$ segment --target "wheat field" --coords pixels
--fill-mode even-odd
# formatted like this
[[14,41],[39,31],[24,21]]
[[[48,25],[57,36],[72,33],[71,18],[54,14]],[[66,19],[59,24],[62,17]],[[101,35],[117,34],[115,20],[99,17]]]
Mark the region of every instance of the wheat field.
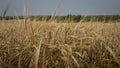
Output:
[[105,23],[99,22],[83,22],[75,23],[71,22],[67,23],[63,22],[62,23],[58,23],[55,21],[45,22],[47,21],[34,21],[8,20],[1,20],[0,23],[0,68],[120,68],[120,23],[118,22]]

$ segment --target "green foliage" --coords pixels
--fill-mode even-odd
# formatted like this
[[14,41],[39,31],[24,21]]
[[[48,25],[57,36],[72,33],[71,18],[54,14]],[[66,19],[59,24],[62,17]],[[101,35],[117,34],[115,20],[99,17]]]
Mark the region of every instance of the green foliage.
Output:
[[[104,22],[102,21],[107,22],[119,22],[120,20],[120,15],[106,15],[92,16],[85,16],[75,15],[69,14],[65,16],[55,16],[54,20],[56,20],[58,22],[62,22],[66,21],[71,22],[80,22],[81,20],[87,22],[91,21],[94,22],[98,21],[99,22]],[[31,21],[35,20],[40,21],[45,20],[43,21],[47,21],[51,20],[52,16],[30,16],[28,17]],[[13,19],[17,19],[17,17],[13,16],[7,16],[5,17],[4,18],[6,20]],[[19,16],[19,19],[24,19],[24,16]],[[3,17],[0,17],[0,20],[3,19]]]

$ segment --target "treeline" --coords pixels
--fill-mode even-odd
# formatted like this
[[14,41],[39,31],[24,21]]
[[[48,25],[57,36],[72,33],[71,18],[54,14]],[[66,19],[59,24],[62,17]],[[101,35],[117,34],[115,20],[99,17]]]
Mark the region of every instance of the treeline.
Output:
[[[98,21],[102,22],[102,21],[106,22],[113,21],[120,22],[120,15],[106,15],[92,16],[88,16],[74,15],[69,14],[65,16],[28,16],[27,18],[29,18],[31,20],[35,20],[40,21],[44,20],[45,21],[56,20],[58,22],[65,21],[69,21],[67,22],[71,21],[70,22],[72,21],[75,22],[86,21],[84,22],[88,21],[86,22],[93,21]],[[22,19],[23,19],[27,17],[22,16],[17,17],[15,16],[5,16],[7,17],[2,18],[4,17],[0,17],[0,19],[10,20],[11,19],[19,19],[17,18]]]
[[115,21],[116,22],[120,22],[120,15],[105,15],[107,16],[103,15],[104,16],[100,15],[102,16],[84,16],[83,19],[85,21],[93,21],[104,22],[102,21],[107,22],[111,22]]
[[66,16],[31,16],[30,19],[32,20],[36,19],[34,20],[41,20],[39,21],[44,20],[48,21],[52,20],[56,20],[57,22],[66,21],[70,21],[79,22],[82,18],[82,16],[78,15],[68,15]]
[[32,20],[36,19],[37,20],[44,20],[48,21],[51,20],[55,20],[59,22],[64,21],[69,21],[78,22],[83,21],[87,22],[91,21],[95,22],[96,21],[101,22],[105,21],[103,22],[107,22],[111,21],[112,22],[113,21],[120,22],[120,15],[106,15],[92,16],[88,16],[74,15],[70,15],[70,14],[66,16],[53,16],[55,17],[51,16],[31,16],[30,19]]
[[3,20],[8,20],[19,19],[24,19],[26,17],[22,16],[6,16],[4,17],[0,16],[0,20],[5,19]]

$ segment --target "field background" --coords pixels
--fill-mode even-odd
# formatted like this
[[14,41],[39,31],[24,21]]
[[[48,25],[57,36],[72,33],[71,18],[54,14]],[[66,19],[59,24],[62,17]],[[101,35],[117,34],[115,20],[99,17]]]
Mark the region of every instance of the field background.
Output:
[[19,20],[0,20],[0,68],[120,68],[120,23],[118,22],[111,22],[107,23],[101,22],[82,22],[82,21],[77,23],[71,22],[70,21],[66,22],[56,23],[58,22],[54,20],[52,21],[40,21],[32,20],[34,21],[28,20],[21,20],[17,19]]

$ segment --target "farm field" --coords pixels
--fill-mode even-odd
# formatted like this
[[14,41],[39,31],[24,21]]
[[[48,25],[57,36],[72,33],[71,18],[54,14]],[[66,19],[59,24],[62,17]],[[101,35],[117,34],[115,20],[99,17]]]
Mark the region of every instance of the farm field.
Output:
[[48,21],[50,22],[42,21],[35,21],[7,20],[1,20],[0,23],[0,68],[120,68],[120,23],[118,22],[105,23],[101,22],[80,22],[76,23],[72,22],[67,23],[65,22],[58,23],[55,21]]

